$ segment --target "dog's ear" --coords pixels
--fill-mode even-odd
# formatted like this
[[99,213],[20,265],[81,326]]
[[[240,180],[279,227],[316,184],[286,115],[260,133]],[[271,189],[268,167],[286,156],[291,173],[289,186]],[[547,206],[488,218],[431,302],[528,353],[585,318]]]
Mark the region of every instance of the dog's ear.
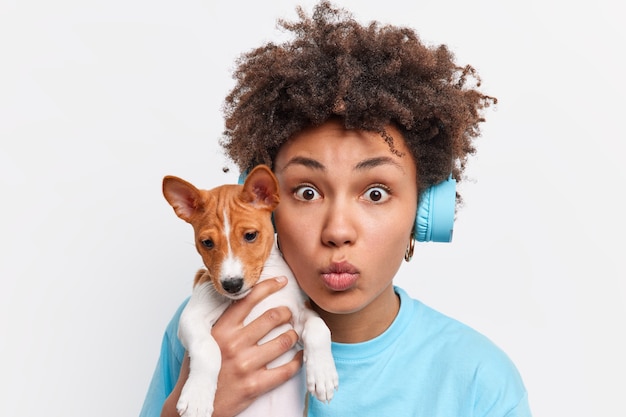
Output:
[[178,217],[188,222],[196,211],[202,208],[203,205],[200,192],[195,186],[180,178],[173,176],[165,176],[163,180],[163,194],[166,199],[173,208]]
[[251,203],[256,206],[267,207],[271,212],[279,203],[279,198],[278,181],[270,169],[265,165],[258,165],[252,170],[246,178],[242,194],[244,201]]

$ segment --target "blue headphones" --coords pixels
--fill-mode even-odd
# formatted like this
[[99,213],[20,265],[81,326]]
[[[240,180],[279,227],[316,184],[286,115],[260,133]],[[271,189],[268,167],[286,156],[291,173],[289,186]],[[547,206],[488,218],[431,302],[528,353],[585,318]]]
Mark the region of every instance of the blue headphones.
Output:
[[452,238],[455,213],[456,193],[456,180],[450,176],[447,179],[426,189],[421,196],[418,207],[414,230],[414,238],[420,242],[451,242]]
[[[455,212],[456,194],[456,180],[450,176],[447,179],[426,189],[422,194],[419,200],[418,208],[414,228],[414,238],[420,242],[451,242],[452,238]],[[238,183],[243,185],[248,172],[244,172],[239,175]]]

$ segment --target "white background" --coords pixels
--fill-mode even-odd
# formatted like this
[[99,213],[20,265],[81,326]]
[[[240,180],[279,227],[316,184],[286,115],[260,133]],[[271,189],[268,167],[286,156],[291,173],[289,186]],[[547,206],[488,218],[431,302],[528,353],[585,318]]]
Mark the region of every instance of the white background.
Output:
[[[1,415],[11,416],[134,416],[138,413],[156,361],[163,329],[177,306],[190,292],[192,276],[201,263],[193,247],[191,228],[176,217],[161,195],[161,178],[174,173],[206,188],[235,180],[236,169],[222,154],[217,144],[223,127],[220,104],[233,84],[230,74],[237,55],[266,41],[282,39],[274,24],[277,17],[295,18],[293,1],[148,1],[144,0],[58,1],[0,0],[0,330]],[[466,203],[459,213],[453,244],[419,244],[413,261],[403,266],[396,282],[420,300],[482,331],[511,356],[526,382],[535,416],[605,416],[622,414],[626,382],[625,340],[626,296],[623,235],[626,230],[622,213],[626,64],[623,16],[613,0],[585,2],[532,0],[512,3],[494,0],[400,1],[369,2],[341,0],[359,18],[415,27],[428,44],[448,43],[461,63],[475,66],[484,80],[484,90],[501,100],[496,109],[488,111],[477,156],[470,162],[469,180],[462,188]]]

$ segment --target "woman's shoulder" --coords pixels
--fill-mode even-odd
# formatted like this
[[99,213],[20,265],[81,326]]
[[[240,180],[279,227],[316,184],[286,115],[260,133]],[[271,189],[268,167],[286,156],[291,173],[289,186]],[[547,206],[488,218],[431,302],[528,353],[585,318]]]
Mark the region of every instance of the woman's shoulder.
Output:
[[165,354],[171,358],[175,358],[176,362],[181,363],[184,355],[185,349],[180,341],[178,337],[178,325],[182,312],[189,301],[190,297],[187,297],[178,307],[166,327],[163,339],[161,355]]
[[472,386],[475,408],[486,410],[502,407],[503,416],[508,409],[514,415],[529,416],[526,390],[519,371],[508,355],[490,339],[478,331],[458,320],[444,314],[407,295],[403,290],[397,290],[410,313],[404,341],[399,341],[407,349],[406,353],[418,363],[419,369],[427,369],[441,380],[441,386],[448,386],[451,380],[462,386]]
[[452,361],[460,366],[464,363],[473,368],[477,367],[499,369],[507,373],[516,368],[505,352],[490,339],[479,331],[460,321],[434,309],[420,301],[409,296],[404,290],[397,288],[397,292],[401,298],[401,302],[406,304],[407,310],[406,337],[416,342],[412,345],[423,354],[430,352],[433,356],[446,361]]

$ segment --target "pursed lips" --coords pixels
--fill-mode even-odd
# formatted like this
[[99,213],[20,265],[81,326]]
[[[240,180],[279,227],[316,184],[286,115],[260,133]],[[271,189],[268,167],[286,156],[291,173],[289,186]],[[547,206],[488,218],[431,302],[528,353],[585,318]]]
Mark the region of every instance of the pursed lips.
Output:
[[358,279],[360,274],[357,268],[345,261],[343,262],[332,263],[329,267],[322,270],[320,275],[322,280],[327,288],[333,291],[344,291],[350,289]]

